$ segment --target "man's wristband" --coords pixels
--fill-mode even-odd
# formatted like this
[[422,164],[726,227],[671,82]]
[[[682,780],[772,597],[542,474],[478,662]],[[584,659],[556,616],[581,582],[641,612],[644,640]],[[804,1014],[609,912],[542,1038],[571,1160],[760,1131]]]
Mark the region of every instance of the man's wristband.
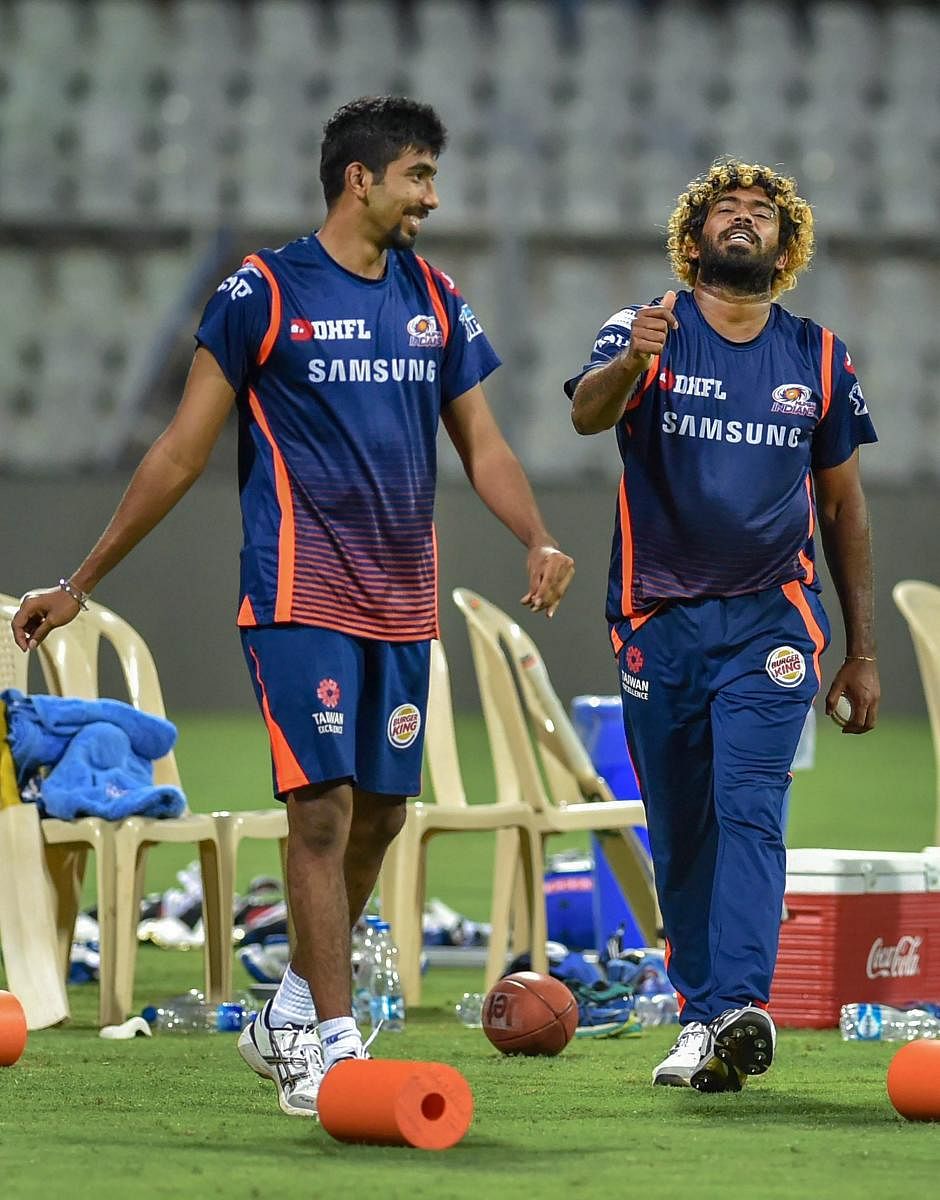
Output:
[[87,601],[89,598],[89,594],[82,591],[74,586],[68,579],[61,578],[58,582],[58,587],[75,600],[83,611],[88,611]]
[[843,661],[861,661],[874,663],[878,661],[876,657],[863,656],[859,655],[855,656],[851,655],[846,655]]

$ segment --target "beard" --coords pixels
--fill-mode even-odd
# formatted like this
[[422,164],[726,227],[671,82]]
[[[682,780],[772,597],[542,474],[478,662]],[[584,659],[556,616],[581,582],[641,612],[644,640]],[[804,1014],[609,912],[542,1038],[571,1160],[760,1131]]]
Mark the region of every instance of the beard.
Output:
[[388,232],[385,240],[384,249],[405,250],[411,249],[414,245],[417,239],[417,233],[413,234],[407,233],[398,225]]
[[[383,248],[397,250],[411,250],[415,244],[420,229],[414,233],[408,232],[402,228],[402,224],[400,223],[388,230],[385,237]],[[428,214],[427,210],[419,209],[411,211],[406,211],[404,215],[418,217],[423,220]]]
[[717,243],[703,233],[699,245],[699,259],[698,282],[725,288],[735,293],[751,296],[769,293],[775,272],[779,249],[760,245],[722,244]]

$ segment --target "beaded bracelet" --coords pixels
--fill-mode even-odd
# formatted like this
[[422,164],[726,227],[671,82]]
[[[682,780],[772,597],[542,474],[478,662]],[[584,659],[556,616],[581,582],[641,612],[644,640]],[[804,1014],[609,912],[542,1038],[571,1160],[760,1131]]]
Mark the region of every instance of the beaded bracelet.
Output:
[[64,578],[60,578],[58,582],[58,587],[75,600],[83,611],[88,611],[87,601],[90,595],[77,588],[68,580]]

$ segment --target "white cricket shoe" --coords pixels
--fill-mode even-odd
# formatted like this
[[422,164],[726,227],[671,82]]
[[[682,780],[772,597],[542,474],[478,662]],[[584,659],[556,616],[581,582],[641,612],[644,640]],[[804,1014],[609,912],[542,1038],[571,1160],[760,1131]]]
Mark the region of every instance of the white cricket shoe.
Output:
[[321,1043],[324,1074],[339,1063],[351,1060],[371,1060],[373,1056],[369,1052],[369,1048],[376,1039],[384,1023],[383,1018],[363,1044],[361,1041],[354,1042],[352,1046],[348,1051],[334,1056],[326,1045]]
[[700,1022],[691,1022],[683,1027],[676,1042],[665,1059],[655,1067],[652,1073],[652,1084],[657,1085],[680,1087],[689,1087],[692,1075],[699,1068],[708,1034],[707,1026]]
[[317,1118],[317,1096],[324,1072],[323,1055],[318,1036],[312,1026],[273,1028],[269,1025],[270,999],[254,1019],[240,1034],[237,1045],[240,1055],[257,1074],[275,1082],[280,1109],[287,1115]]
[[707,1037],[700,1064],[690,1079],[691,1087],[703,1092],[740,1091],[747,1077],[765,1073],[773,1061],[776,1038],[775,1026],[770,1016],[764,1009],[751,1005],[726,1010],[707,1025]]

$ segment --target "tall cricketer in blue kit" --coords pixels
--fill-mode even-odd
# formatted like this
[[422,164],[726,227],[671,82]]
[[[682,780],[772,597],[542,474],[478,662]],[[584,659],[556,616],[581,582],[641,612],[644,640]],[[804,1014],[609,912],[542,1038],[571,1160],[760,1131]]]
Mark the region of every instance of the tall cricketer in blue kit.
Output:
[[669,224],[668,248],[674,274],[691,288],[619,310],[602,325],[587,366],[565,384],[576,430],[583,435],[615,428],[624,468],[616,504],[606,615],[618,663],[626,734],[646,808],[657,889],[667,939],[669,975],[680,997],[682,1031],[670,1054],[653,1071],[653,1083],[737,1092],[747,1077],[765,1072],[774,1058],[775,1028],[767,1010],[786,881],[782,817],[796,744],[820,684],[820,656],[830,641],[813,548],[818,527],[842,608],[848,653],[825,699],[830,714],[844,694],[853,709],[846,733],[867,733],[876,721],[879,692],[874,641],[868,515],[859,477],[858,446],[877,439],[848,349],[833,332],[773,302],[795,282],[813,254],[813,215],[793,182],[767,167],[720,159],[681,196]]
[[244,535],[237,620],[249,675],[269,734],[275,795],[286,804],[288,824],[287,885],[297,938],[291,963],[276,994],[239,1038],[238,1051],[251,1069],[276,1085],[279,1108],[289,1116],[315,1117],[320,1079],[337,1061],[368,1056],[350,1007],[350,930],[372,893],[388,846],[406,819],[406,796],[418,794],[429,682],[430,641],[437,636],[437,557],[433,520],[438,426],[443,424],[477,493],[527,549],[524,606],[552,617],[573,575],[573,563],[548,533],[522,467],[500,433],[480,385],[500,363],[479,321],[451,278],[413,252],[422,223],[439,205],[434,179],[447,134],[433,109],[404,97],[364,97],[340,108],[325,125],[319,172],[328,211],[321,228],[278,249],[255,253],[223,281],[205,308],[187,386],[174,419],[144,458],[107,529],[85,560],[58,588],[28,594],[12,622],[17,643],[25,651],[77,616],[88,592],[161,520],[198,477],[231,410],[239,421],[239,491]]

